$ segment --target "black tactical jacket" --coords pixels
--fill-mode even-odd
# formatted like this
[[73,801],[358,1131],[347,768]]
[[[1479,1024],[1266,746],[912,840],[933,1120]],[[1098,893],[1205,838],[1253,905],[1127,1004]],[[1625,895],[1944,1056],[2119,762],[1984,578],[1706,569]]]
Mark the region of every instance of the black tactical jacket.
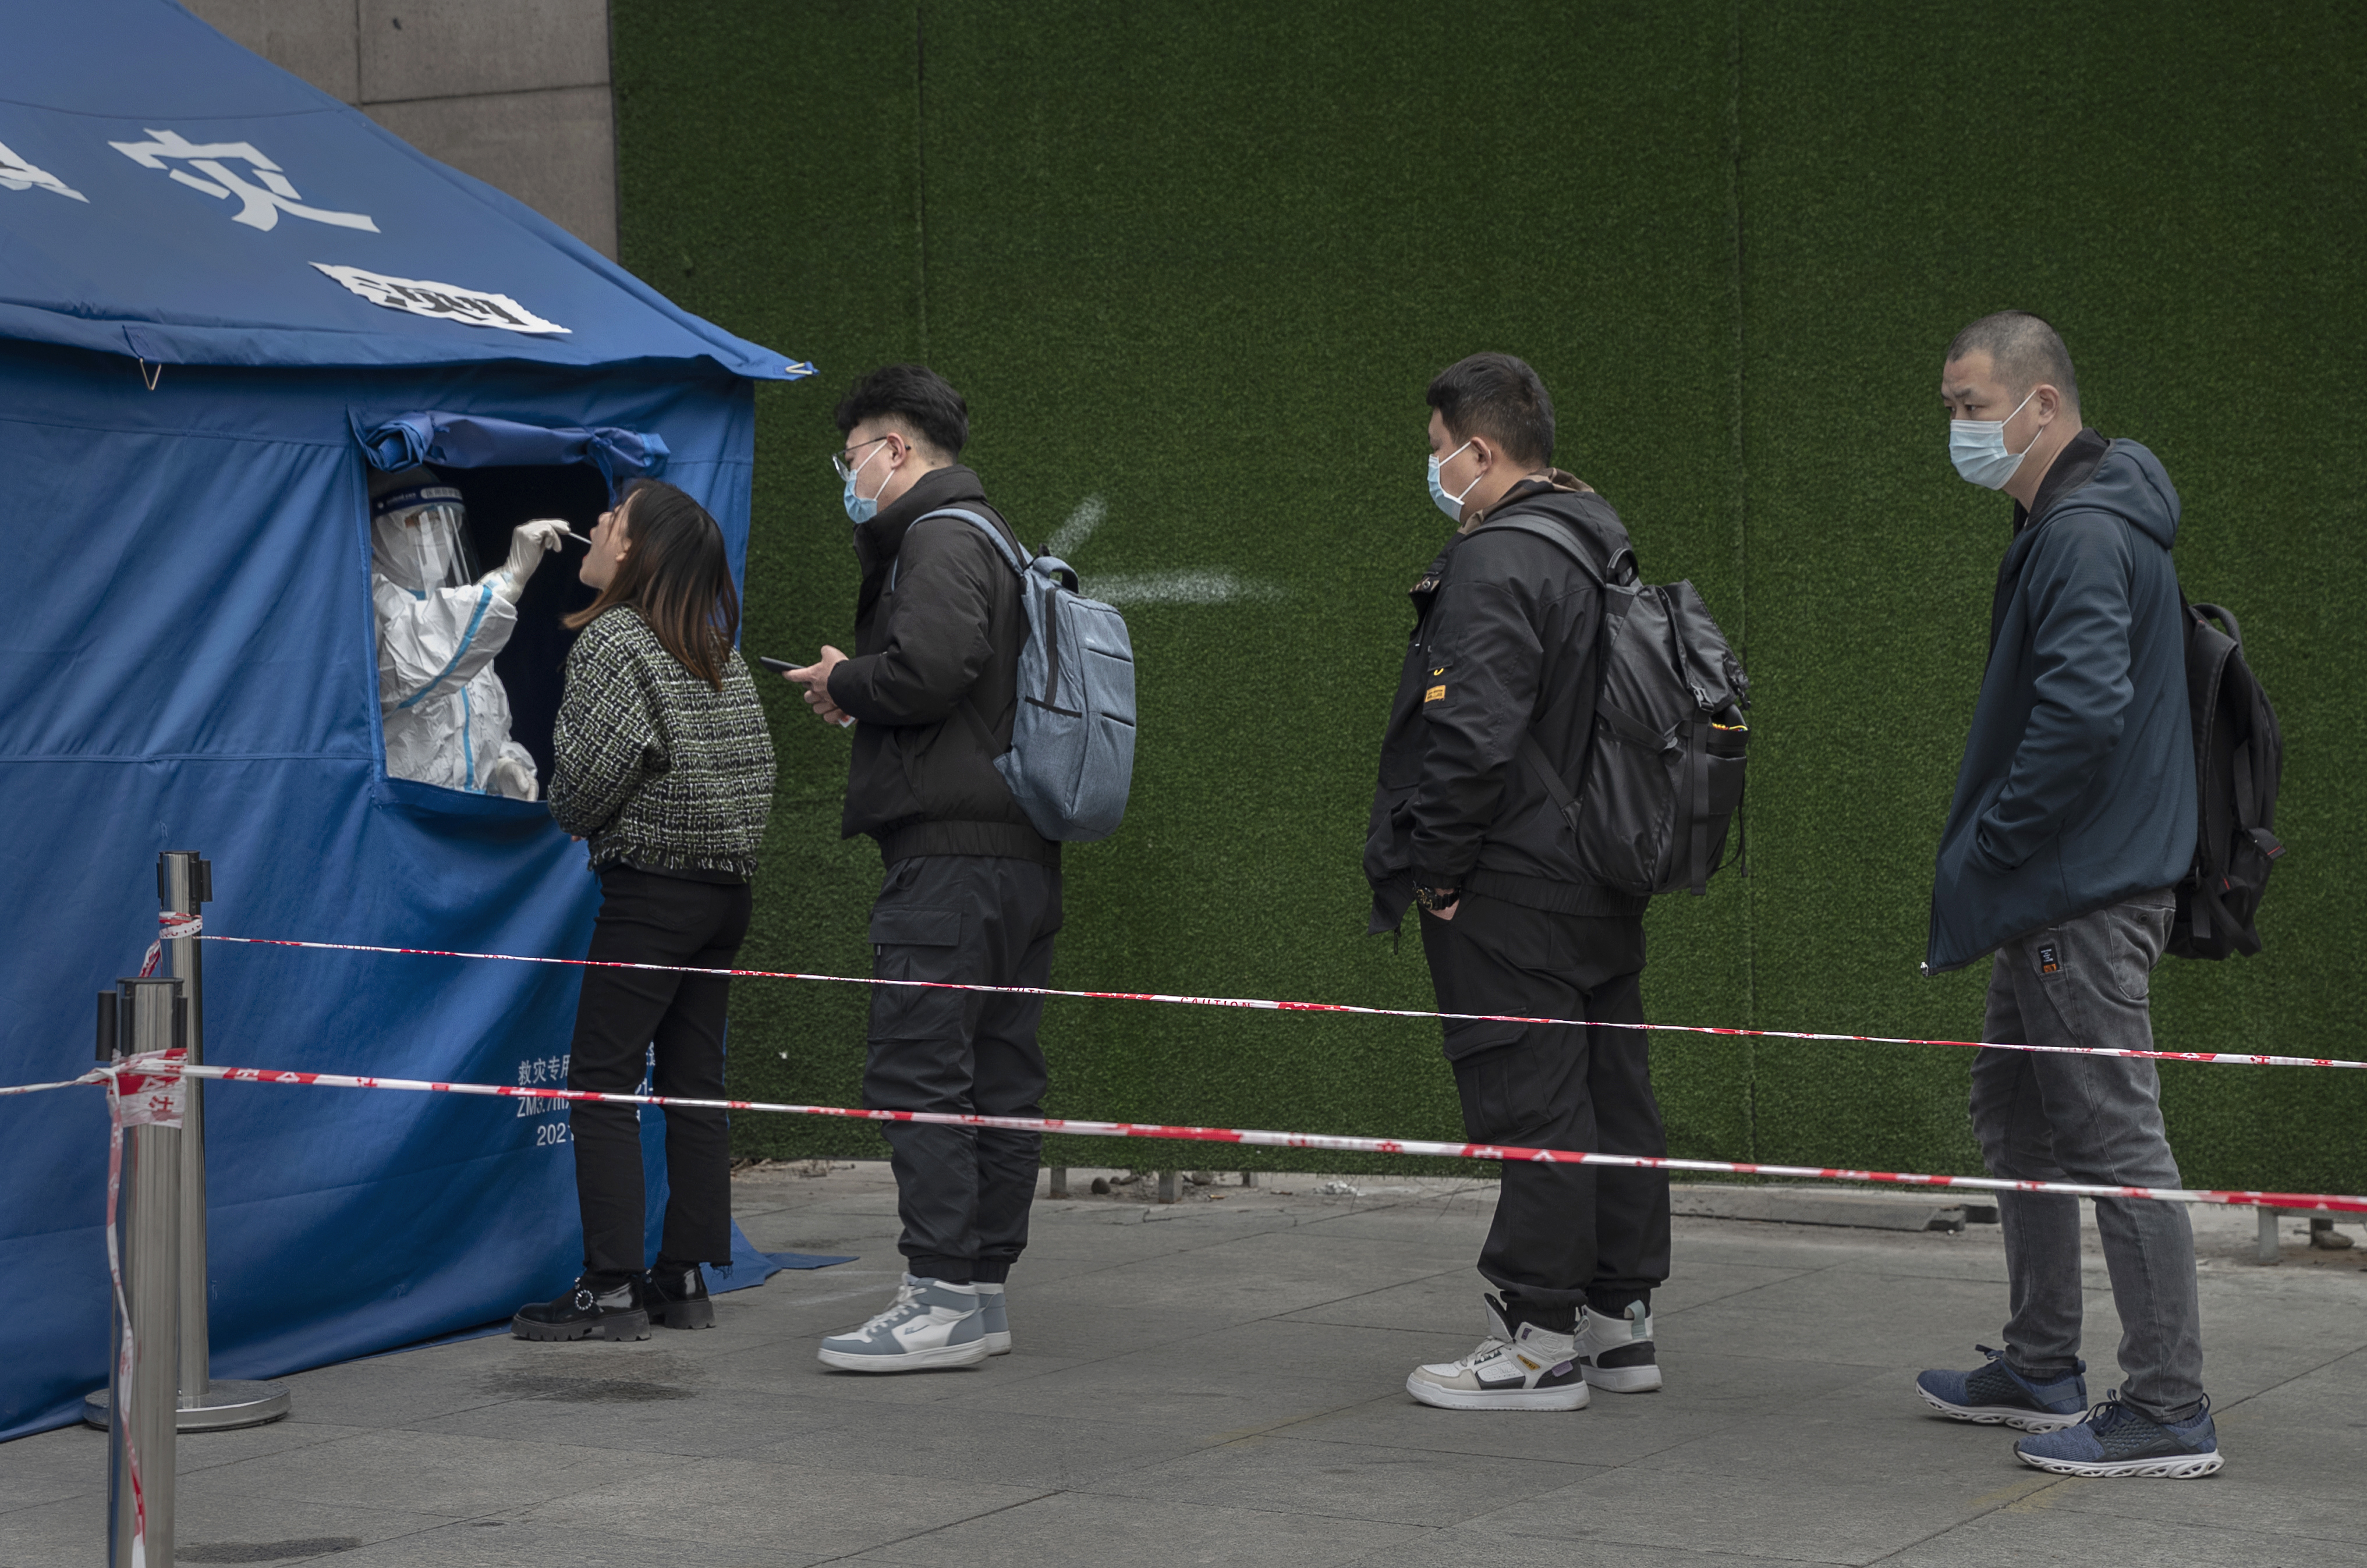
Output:
[[1011,857],[1058,866],[1059,846],[1037,834],[992,762],[1009,748],[1015,715],[1018,654],[1027,628],[1016,574],[982,531],[960,517],[914,522],[932,511],[953,505],[988,517],[1020,549],[1010,525],[985,502],[980,480],[957,464],[925,474],[904,496],[854,530],[861,570],[854,655],[832,671],[828,694],[855,720],[842,835],[872,834],[888,863],[918,855],[965,854]]
[[1534,732],[1547,761],[1572,789],[1580,778],[1599,688],[1598,649],[1603,601],[1597,580],[1562,547],[1500,524],[1514,516],[1552,517],[1572,530],[1599,570],[1629,544],[1623,525],[1606,501],[1571,476],[1555,469],[1548,480],[1526,480],[1450,541],[1410,592],[1417,615],[1387,732],[1364,862],[1374,896],[1371,931],[1396,929],[1417,886],[1451,887],[1559,914],[1640,916],[1649,900],[1590,882],[1579,869],[1570,833],[1534,770],[1519,757],[1523,735]]

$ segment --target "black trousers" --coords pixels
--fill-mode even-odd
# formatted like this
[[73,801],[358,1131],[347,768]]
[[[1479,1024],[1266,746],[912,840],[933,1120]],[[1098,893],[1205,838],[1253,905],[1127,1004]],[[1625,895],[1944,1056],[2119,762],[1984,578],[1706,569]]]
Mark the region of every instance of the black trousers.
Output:
[[[889,866],[870,920],[877,977],[1040,987],[1046,984],[1061,917],[1061,881],[1057,869],[1002,857],[947,855],[908,858]],[[863,1100],[866,1108],[1037,1117],[1048,1077],[1036,1039],[1043,998],[900,987],[876,987],[872,1001]],[[912,1273],[957,1282],[1002,1282],[1025,1246],[1042,1139],[1036,1134],[939,1125],[883,1123],[898,1185],[902,1251]]]
[[[1665,1132],[1649,1080],[1648,1042],[1642,1031],[1450,1021],[1444,1027],[1446,1055],[1455,1072],[1468,1137],[1477,1142],[1637,1155],[1666,1155]],[[1666,1280],[1670,1258],[1670,1197],[1666,1173],[1516,1162],[1504,1165],[1498,1207],[1478,1268],[1509,1297],[1556,1314],[1583,1303],[1615,1314]],[[1640,918],[1560,915],[1466,894],[1452,922],[1421,915],[1425,950],[1441,1010],[1640,1023],[1644,933]]]
[[[723,1099],[728,979],[647,971],[592,968],[584,970],[571,1049],[569,1087],[599,1092],[636,1093],[653,1045],[652,1092],[697,1099]],[[731,965],[749,928],[752,892],[746,884],[716,884],[612,866],[600,872],[604,896],[588,954],[594,960],[719,968]],[[644,1165],[635,1107],[575,1102],[570,1115],[588,1273],[615,1276],[641,1270],[646,1265]],[[728,1263],[730,1259],[728,1119],[722,1110],[663,1110],[669,1193],[659,1255],[671,1264]]]

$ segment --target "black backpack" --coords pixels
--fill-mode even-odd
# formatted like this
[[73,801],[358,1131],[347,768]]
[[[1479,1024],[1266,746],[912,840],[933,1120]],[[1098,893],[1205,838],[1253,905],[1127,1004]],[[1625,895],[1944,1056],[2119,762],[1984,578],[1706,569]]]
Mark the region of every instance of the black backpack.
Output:
[[1574,835],[1579,863],[1599,883],[1631,894],[1654,895],[1686,887],[1699,896],[1716,869],[1744,790],[1750,682],[1693,584],[1642,585],[1632,550],[1621,546],[1606,565],[1597,567],[1570,531],[1554,522],[1515,516],[1494,523],[1554,543],[1579,561],[1602,590],[1604,604],[1599,643],[1601,683],[1579,792],[1574,795],[1531,735],[1524,735],[1520,750]]
[[2233,615],[2215,604],[2186,604],[2180,591],[2186,623],[2186,670],[2197,767],[2199,837],[2192,868],[2178,886],[2169,952],[2182,957],[2220,960],[2234,953],[2257,953],[2263,946],[2254,923],[2269,874],[2286,849],[2271,831],[2282,759],[2282,737],[2271,703],[2242,656],[2240,629]]

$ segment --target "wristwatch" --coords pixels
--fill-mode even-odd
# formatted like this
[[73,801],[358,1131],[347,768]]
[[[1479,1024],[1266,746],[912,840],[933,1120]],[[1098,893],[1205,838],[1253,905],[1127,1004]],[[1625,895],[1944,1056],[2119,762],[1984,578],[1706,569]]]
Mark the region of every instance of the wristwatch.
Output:
[[1437,913],[1454,907],[1459,900],[1460,889],[1452,887],[1441,888],[1418,886],[1413,892],[1415,900],[1425,912]]

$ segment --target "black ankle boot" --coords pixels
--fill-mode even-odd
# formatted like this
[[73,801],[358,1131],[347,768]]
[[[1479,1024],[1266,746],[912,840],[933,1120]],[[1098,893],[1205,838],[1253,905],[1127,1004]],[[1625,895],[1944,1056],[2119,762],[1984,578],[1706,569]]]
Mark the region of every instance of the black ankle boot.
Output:
[[663,1259],[644,1277],[643,1297],[651,1321],[677,1330],[703,1329],[714,1326],[715,1315],[702,1270],[697,1263],[682,1267]]
[[572,1289],[550,1302],[528,1304],[514,1315],[512,1328],[515,1337],[538,1341],[569,1341],[595,1337],[612,1341],[646,1340],[651,1337],[651,1315],[644,1306],[640,1276],[629,1276],[622,1282],[602,1285],[587,1275],[580,1278]]

